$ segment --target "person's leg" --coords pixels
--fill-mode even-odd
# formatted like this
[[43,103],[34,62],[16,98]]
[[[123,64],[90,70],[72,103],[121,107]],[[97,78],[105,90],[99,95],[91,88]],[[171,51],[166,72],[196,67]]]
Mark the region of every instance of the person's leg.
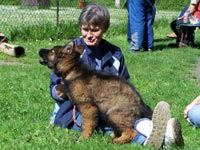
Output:
[[144,145],[142,144],[146,141],[147,137],[142,134],[141,134],[139,131],[133,140],[133,143],[141,145]]
[[143,0],[138,0],[136,1],[130,0],[127,1],[127,6],[129,18],[129,23],[131,39],[130,51],[140,50],[144,47],[142,47],[144,36],[145,29],[144,31],[145,23],[145,9],[143,4]]
[[146,19],[146,27],[147,31],[144,33],[146,33],[144,39],[145,39],[144,42],[144,46],[143,44],[144,50],[151,50],[153,48],[154,40],[153,25],[156,12],[156,9],[154,5],[152,4],[151,4],[151,0],[149,0],[149,3],[150,5],[147,5],[146,14],[147,12]]
[[193,107],[192,108],[188,113],[188,118],[191,124],[196,127],[199,128],[200,126],[200,114],[199,116],[200,112],[200,104],[196,105]]
[[187,28],[186,37],[184,43],[189,46],[193,47],[194,46],[195,34],[195,29],[197,28],[193,27],[189,27]]
[[181,39],[182,30],[179,29],[181,28],[177,28],[177,20],[175,20],[171,22],[171,28],[176,35],[177,37],[176,36],[176,41],[177,47]]
[[79,114],[76,119],[76,123],[74,123],[71,129],[75,130],[76,131],[80,131],[83,129],[81,128],[82,122],[82,116]]
[[130,22],[131,18],[129,17],[131,17],[128,7],[127,8],[128,12],[128,16],[127,29],[127,40],[130,44],[131,40],[131,23]]
[[144,143],[149,135],[150,135],[152,128],[152,121],[150,119],[146,118],[141,118],[143,119],[136,120],[134,124],[133,123],[133,127],[137,132],[138,130],[138,133],[134,139],[133,140],[134,143],[142,145],[143,143],[144,145]]
[[50,123],[48,124],[53,125],[55,120],[56,115],[60,108],[59,104],[57,103],[55,103],[53,112],[52,113],[50,117]]

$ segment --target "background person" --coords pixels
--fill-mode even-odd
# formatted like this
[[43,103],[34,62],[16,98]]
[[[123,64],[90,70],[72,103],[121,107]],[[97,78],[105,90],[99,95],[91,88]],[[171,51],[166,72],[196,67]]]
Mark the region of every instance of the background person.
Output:
[[125,2],[128,12],[128,17],[127,36],[128,41],[130,44],[130,52],[145,50],[146,51],[150,50],[153,48],[154,40],[153,25],[156,12],[156,9],[154,4],[155,2],[155,0],[126,0],[126,4]]
[[[188,7],[184,7],[179,15],[177,19],[173,21],[172,20],[173,24],[174,27],[174,22],[176,25],[176,21],[178,18],[182,17],[187,9],[188,9]],[[177,38],[177,36],[175,32],[173,32],[171,33],[166,35],[166,37],[171,38]],[[169,25],[172,26],[172,23]],[[172,27],[171,26],[171,28],[172,28]]]

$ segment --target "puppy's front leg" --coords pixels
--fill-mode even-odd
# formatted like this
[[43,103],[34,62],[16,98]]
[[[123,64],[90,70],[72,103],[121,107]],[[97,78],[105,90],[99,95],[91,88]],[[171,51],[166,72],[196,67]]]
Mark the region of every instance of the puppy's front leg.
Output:
[[91,136],[97,125],[97,123],[98,109],[96,107],[89,103],[84,104],[82,103],[79,107],[80,113],[81,111],[82,119],[82,129],[81,138],[87,139]]

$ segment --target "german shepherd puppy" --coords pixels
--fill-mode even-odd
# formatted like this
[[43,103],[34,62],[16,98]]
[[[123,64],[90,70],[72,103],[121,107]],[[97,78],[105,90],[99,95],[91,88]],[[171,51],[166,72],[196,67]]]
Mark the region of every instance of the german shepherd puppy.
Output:
[[133,129],[133,123],[138,119],[144,117],[151,118],[152,114],[152,110],[144,103],[141,97],[134,87],[127,81],[123,79],[118,76],[100,71],[92,70],[87,67],[82,61],[80,57],[82,53],[84,48],[80,46],[75,46],[73,42],[69,42],[69,43],[63,46],[54,46],[51,50],[45,49],[39,49],[39,55],[41,58],[40,63],[49,67],[57,76],[61,76],[63,80],[64,84],[66,88],[66,92],[72,103],[72,104],[76,105],[82,116],[82,129],[81,138],[87,139],[91,136],[97,125],[97,117],[100,112],[106,121],[112,128],[114,133],[113,136],[113,142],[119,144],[127,143],[132,141],[137,133],[137,131]]

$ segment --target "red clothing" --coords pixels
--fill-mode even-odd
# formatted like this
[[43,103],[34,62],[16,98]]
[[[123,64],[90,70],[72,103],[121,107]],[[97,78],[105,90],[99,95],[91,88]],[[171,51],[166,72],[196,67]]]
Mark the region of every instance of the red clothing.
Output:
[[200,19],[200,2],[198,2],[196,6],[196,10],[193,14],[196,18]]

